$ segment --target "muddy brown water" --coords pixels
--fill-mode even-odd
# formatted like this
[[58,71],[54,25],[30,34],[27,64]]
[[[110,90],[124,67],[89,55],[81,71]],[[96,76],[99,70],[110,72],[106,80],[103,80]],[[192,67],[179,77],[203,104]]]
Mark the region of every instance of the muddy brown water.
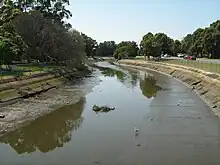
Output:
[[[73,105],[68,105],[58,109],[55,111],[34,121],[30,124],[17,130],[7,134],[0,139],[0,165],[91,165],[95,164],[108,165],[216,165],[220,165],[220,129],[219,121],[210,110],[195,93],[175,79],[158,73],[142,71],[116,67],[107,63],[99,63],[99,66],[103,66],[108,68],[100,68],[101,70],[95,74],[95,78],[101,80],[100,84],[96,85],[91,92],[82,97],[80,101]],[[107,113],[96,113],[92,111],[93,104],[100,105],[108,105],[116,109]],[[135,136],[134,127],[138,128],[139,132],[138,136]]]

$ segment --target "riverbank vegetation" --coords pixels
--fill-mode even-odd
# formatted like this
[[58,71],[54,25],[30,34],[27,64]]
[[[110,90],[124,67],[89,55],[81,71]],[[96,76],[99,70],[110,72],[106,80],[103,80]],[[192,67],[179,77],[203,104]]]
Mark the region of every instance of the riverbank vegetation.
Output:
[[194,61],[195,60],[167,60],[162,62],[169,64],[173,64],[183,66],[194,68],[201,70],[203,70],[209,72],[216,73],[220,74],[220,65],[219,63],[207,62],[202,62],[198,60]]
[[171,38],[164,33],[158,33],[154,34],[150,32],[144,35],[138,48],[137,44],[133,41],[123,41],[115,46],[114,53],[111,54],[107,53],[110,47],[107,43],[104,47],[97,47],[97,52],[98,50],[97,56],[113,56],[118,59],[123,58],[130,58],[138,56],[142,56],[150,58],[151,57],[159,57],[166,54],[176,56],[180,53],[191,55],[195,55],[197,57],[220,58],[220,20],[213,22],[209,27],[203,28],[199,28],[194,32],[185,36],[182,40],[175,40]]
[[162,55],[163,54],[167,54],[175,56],[180,53],[184,53],[197,56],[198,57],[219,58],[220,58],[220,20],[218,20],[210,25],[210,26],[203,29],[199,27],[196,31],[191,34],[186,35],[181,41],[177,40],[174,40],[163,33],[159,33],[153,34],[150,32],[143,36],[143,37],[140,44],[140,55],[151,57],[150,56],[158,57]]
[[158,33],[154,34],[150,32],[144,35],[139,45],[134,41],[123,41],[117,44],[113,41],[106,41],[99,43],[94,39],[79,31],[72,29],[72,25],[67,22],[68,18],[72,17],[72,13],[65,7],[69,4],[69,0],[61,1],[56,0],[52,1],[39,1],[33,0],[29,1],[19,0],[14,1],[10,0],[5,0],[3,5],[0,9],[0,63],[9,66],[17,62],[20,63],[37,63],[52,64],[62,66],[66,66],[70,68],[83,69],[87,57],[101,56],[106,57],[115,57],[116,59],[127,58],[133,58],[137,56],[151,57],[149,56],[159,57],[163,54],[167,54],[175,56],[180,53],[184,53],[197,56],[197,57],[220,58],[220,20],[213,23],[208,27],[204,28],[200,28],[191,34],[186,35],[181,41],[172,39],[164,33]]
[[117,45],[116,48],[115,52],[114,53],[114,57],[118,59],[122,58],[123,57],[127,58],[132,57],[136,57],[138,54],[139,49],[137,43],[134,41],[123,41]]
[[70,5],[68,0],[62,1],[54,0],[56,1],[34,1],[36,0],[29,1],[19,0],[13,1],[9,0],[5,0],[3,5],[0,9],[0,61],[1,65],[11,66],[12,64],[23,63],[37,63],[52,64],[60,66],[62,65],[73,68],[80,69],[84,67],[85,59],[86,55],[90,56],[94,56],[96,44],[95,40],[92,39],[86,35],[72,28],[71,24],[70,24],[65,21],[72,16],[71,12],[66,9],[66,5]]

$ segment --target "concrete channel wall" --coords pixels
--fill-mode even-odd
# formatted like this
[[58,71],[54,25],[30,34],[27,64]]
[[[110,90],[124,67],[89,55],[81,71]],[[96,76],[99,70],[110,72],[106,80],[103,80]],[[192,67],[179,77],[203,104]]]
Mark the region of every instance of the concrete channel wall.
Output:
[[192,68],[177,65],[169,64],[165,64],[157,62],[149,62],[141,60],[121,60],[118,62],[114,64],[119,65],[134,67],[134,68],[152,70],[168,75],[169,75],[179,80],[196,92],[213,111],[216,116],[220,118],[220,75]]

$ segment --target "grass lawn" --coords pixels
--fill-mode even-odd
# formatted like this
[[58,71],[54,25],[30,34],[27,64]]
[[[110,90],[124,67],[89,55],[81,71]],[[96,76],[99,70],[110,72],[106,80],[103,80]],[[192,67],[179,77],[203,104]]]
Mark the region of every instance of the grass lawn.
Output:
[[48,65],[44,65],[36,64],[34,65],[18,65],[15,67],[19,70],[28,71],[33,71],[31,72],[36,71],[49,71],[54,69],[55,68],[61,67],[63,66]]
[[[53,70],[53,69],[62,67],[63,66],[47,65],[42,65],[38,64],[30,65],[26,64],[28,65],[12,65],[12,70],[10,71],[2,70],[0,73],[1,78],[6,78],[12,76],[10,77],[19,76],[26,75],[26,76],[30,75],[34,73],[46,72],[47,71]],[[1,67],[4,68],[4,67],[5,66]]]
[[[134,58],[139,59],[144,59],[144,56],[137,56]],[[146,58],[147,60],[147,55]]]
[[167,63],[173,64],[186,66],[195,68],[210,72],[219,73],[220,75],[220,64],[210,63],[206,63],[197,61],[183,60],[167,60],[162,62]]

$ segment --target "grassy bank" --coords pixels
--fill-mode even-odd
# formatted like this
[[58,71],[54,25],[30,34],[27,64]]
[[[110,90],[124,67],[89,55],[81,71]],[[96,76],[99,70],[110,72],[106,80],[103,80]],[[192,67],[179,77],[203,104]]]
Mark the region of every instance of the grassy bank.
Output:
[[162,62],[166,63],[171,64],[181,65],[189,67],[191,67],[202,70],[209,72],[218,73],[220,74],[220,64],[214,63],[206,63],[198,61],[182,60],[167,60]]
[[0,74],[0,78],[3,79],[11,78],[13,77],[28,76],[34,74],[45,72],[53,71],[54,69],[63,68],[64,68],[64,66],[60,66],[45,64],[20,64],[16,65],[11,65],[10,68],[10,70],[7,66],[3,65],[1,67]]

